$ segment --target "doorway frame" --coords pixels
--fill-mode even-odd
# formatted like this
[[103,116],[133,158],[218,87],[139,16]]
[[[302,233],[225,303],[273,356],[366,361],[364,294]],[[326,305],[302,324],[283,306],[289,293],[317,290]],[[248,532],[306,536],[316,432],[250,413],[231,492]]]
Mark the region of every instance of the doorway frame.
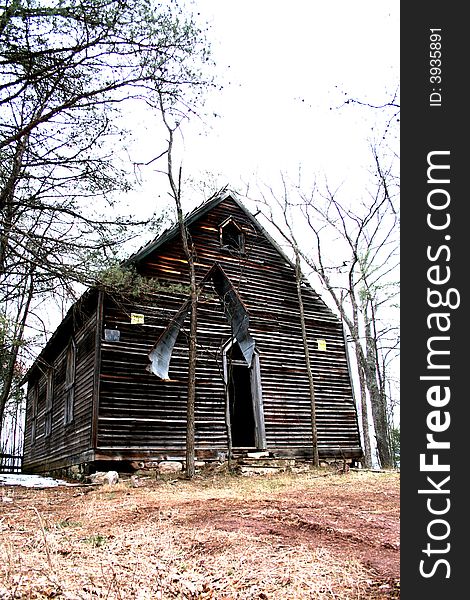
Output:
[[[261,381],[259,353],[255,346],[250,366],[245,360],[246,367],[249,371],[253,409],[255,446],[259,450],[266,450],[266,439],[264,411]],[[226,401],[226,419],[228,430],[232,432],[231,425],[229,387],[229,379],[227,354],[234,344],[238,343],[235,337],[225,343],[222,349],[223,367],[223,373]]]

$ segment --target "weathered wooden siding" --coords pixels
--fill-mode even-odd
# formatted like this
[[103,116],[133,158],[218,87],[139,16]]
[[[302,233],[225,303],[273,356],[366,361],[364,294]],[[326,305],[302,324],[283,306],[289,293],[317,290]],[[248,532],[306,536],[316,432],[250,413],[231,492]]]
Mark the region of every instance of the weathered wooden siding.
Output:
[[[171,381],[163,381],[148,372],[148,353],[160,334],[181,305],[184,295],[162,294],[150,306],[113,303],[108,299],[104,307],[105,322],[120,330],[120,342],[102,342],[101,357],[100,397],[98,427],[98,449],[104,454],[112,449],[120,451],[131,450],[138,454],[158,448],[162,451],[182,452],[184,448],[186,415],[187,353],[184,333],[180,334],[173,355],[170,372]],[[217,367],[214,357],[200,356],[197,372],[197,429],[198,447],[212,447],[218,438],[222,446],[225,442],[225,422],[220,417],[224,409],[223,382],[214,379],[214,372]],[[130,311],[145,315],[145,325],[130,325]],[[200,341],[204,345],[202,331]],[[212,304],[215,309],[217,304],[212,300]]]
[[[293,267],[272,245],[234,201],[228,197],[191,225],[190,232],[197,251],[197,269],[200,280],[217,260],[238,291],[250,314],[250,330],[259,352],[267,444],[268,449],[282,453],[311,453],[311,411],[301,334],[297,295]],[[187,349],[185,332],[179,334],[170,367],[170,381],[163,381],[146,371],[150,349],[181,305],[186,296],[182,293],[163,291],[151,300],[137,304],[107,301],[104,308],[104,322],[107,327],[120,329],[120,342],[102,342],[101,354],[100,399],[98,422],[98,452],[105,456],[120,455],[124,457],[183,452],[185,439],[187,364]],[[356,414],[352,397],[341,324],[314,292],[306,289],[305,306],[315,378],[319,446],[320,456],[360,456],[360,446]],[[200,302],[198,317],[198,347],[196,418],[196,447],[199,455],[226,450],[225,400],[222,373],[221,347],[232,336],[218,297],[214,294]],[[177,237],[149,254],[139,266],[141,273],[158,278],[162,285],[188,283],[187,270],[180,242]],[[246,237],[245,255],[220,248],[218,226],[231,215],[242,227]],[[145,324],[130,325],[130,312],[144,314]],[[317,339],[326,340],[326,350],[318,350]]]
[[[46,397],[46,382],[48,367],[37,368],[28,382],[28,400],[27,404],[23,468],[26,472],[42,472],[64,467],[83,461],[85,455],[92,456],[91,440],[93,389],[95,361],[96,314],[94,312],[74,334],[77,351],[74,398],[74,417],[72,422],[66,426],[64,422],[66,393],[65,388],[66,356],[69,338],[65,336],[54,344],[59,353],[50,357],[49,364],[53,370],[52,426],[50,435],[46,437],[45,432]],[[36,384],[39,391],[37,413],[36,436],[33,444],[31,430],[32,424],[32,395]],[[82,460],[76,460],[80,455]]]

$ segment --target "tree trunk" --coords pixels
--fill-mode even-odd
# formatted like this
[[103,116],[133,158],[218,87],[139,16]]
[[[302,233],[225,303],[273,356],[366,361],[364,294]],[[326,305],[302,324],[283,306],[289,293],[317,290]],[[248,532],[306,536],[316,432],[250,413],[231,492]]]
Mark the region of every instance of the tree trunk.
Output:
[[370,397],[374,426],[376,435],[377,449],[380,463],[382,468],[388,469],[394,467],[389,436],[388,418],[387,414],[385,398],[379,387],[377,380],[377,366],[375,346],[371,330],[371,325],[370,321],[366,323],[366,343],[365,374],[368,388],[370,392]]
[[308,378],[311,404],[311,417],[312,439],[312,448],[313,466],[319,467],[319,460],[318,443],[316,419],[316,409],[315,392],[313,376],[308,345],[307,333],[305,321],[305,317],[301,286],[301,279],[302,277],[300,263],[300,256],[297,248],[294,248],[295,254],[295,269],[297,292],[298,297],[301,326],[305,360]]
[[20,347],[19,341],[23,339],[24,331],[34,291],[33,273],[30,273],[29,288],[23,290],[23,305],[18,308],[18,321],[15,327],[14,340],[11,345],[10,354],[7,366],[3,375],[4,378],[2,390],[0,394],[0,431],[3,425],[4,412],[12,389],[13,382],[17,359]]
[[364,371],[362,367],[361,354],[361,349],[358,347],[359,341],[354,342],[359,381],[360,393],[361,419],[363,439],[364,463],[365,468],[372,468],[372,459],[370,437],[368,412],[366,392],[366,385]]
[[196,385],[197,340],[197,291],[195,270],[192,252],[188,261],[190,273],[191,286],[190,290],[191,298],[190,329],[188,367],[188,387],[187,410],[186,454],[186,474],[189,479],[193,478],[195,474],[195,407]]
[[[370,438],[370,428],[367,401],[367,391],[369,391],[365,373],[364,362],[364,352],[360,338],[359,315],[360,313],[356,299],[353,293],[351,293],[351,302],[353,314],[353,323],[345,318],[344,308],[342,304],[342,316],[348,322],[350,331],[354,342],[358,375],[360,384],[361,404],[361,418],[364,447],[364,459],[366,468],[372,467],[372,456]],[[350,276],[350,290],[354,290],[351,271]]]
[[169,134],[167,154],[167,174],[171,190],[171,195],[175,201],[178,223],[183,249],[188,265],[190,284],[190,300],[191,304],[190,325],[190,332],[188,346],[188,370],[187,403],[186,444],[186,476],[191,480],[195,474],[195,407],[196,385],[197,339],[197,312],[198,296],[195,267],[195,255],[192,243],[184,221],[181,199],[181,188],[182,168],[179,168],[177,181],[175,180],[173,168],[173,152],[174,130],[168,122],[162,95],[160,93],[160,105],[163,122]]

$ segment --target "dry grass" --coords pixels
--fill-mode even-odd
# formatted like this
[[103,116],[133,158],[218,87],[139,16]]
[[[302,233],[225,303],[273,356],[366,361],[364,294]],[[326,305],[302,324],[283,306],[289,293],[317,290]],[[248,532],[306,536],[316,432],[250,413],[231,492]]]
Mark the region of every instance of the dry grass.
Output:
[[391,587],[351,551],[338,545],[338,537],[346,532],[350,539],[354,526],[339,519],[333,546],[317,521],[313,525],[300,510],[303,505],[324,515],[326,507],[370,495],[366,514],[364,504],[356,507],[370,520],[397,518],[398,475],[357,473],[341,476],[324,477],[319,472],[299,475],[286,474],[268,477],[215,477],[188,482],[181,480],[166,482],[143,479],[142,487],[134,488],[127,483],[97,488],[66,488],[43,490],[0,488],[0,495],[8,495],[14,502],[0,503],[0,599],[36,598],[133,600],[186,599],[250,600],[397,598],[397,586]]

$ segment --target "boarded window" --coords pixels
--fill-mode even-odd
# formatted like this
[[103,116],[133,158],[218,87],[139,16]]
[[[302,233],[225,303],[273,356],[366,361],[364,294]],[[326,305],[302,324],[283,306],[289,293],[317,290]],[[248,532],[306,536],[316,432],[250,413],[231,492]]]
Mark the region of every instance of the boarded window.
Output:
[[47,437],[51,435],[52,429],[52,420],[53,398],[53,392],[54,394],[53,385],[53,370],[54,369],[50,368],[47,374],[46,391],[45,414],[45,436]]
[[232,249],[240,252],[244,252],[244,235],[241,229],[234,219],[230,218],[220,226],[220,239],[222,248]]
[[67,350],[66,371],[65,389],[66,393],[65,404],[65,419],[64,417],[65,424],[72,423],[74,416],[74,400],[76,363],[76,344],[72,339]]

